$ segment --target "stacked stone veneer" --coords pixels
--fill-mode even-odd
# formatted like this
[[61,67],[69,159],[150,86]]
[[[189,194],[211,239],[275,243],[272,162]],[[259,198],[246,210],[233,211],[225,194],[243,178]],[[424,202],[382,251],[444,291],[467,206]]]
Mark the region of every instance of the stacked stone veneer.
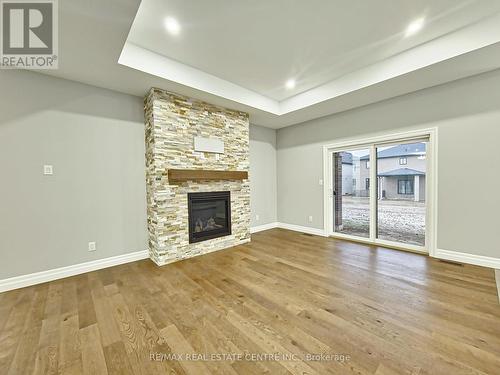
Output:
[[[161,265],[237,245],[250,240],[250,189],[248,180],[189,181],[182,183],[168,181],[168,169],[200,169],[249,171],[249,121],[248,114],[222,108],[158,89],[151,89],[145,100],[146,162],[147,204],[150,258],[157,264]],[[188,230],[188,192],[206,192],[209,191],[231,191],[231,209],[232,235],[190,244]],[[225,153],[217,155],[212,153],[195,152],[194,147],[194,136],[220,139],[224,141]]]

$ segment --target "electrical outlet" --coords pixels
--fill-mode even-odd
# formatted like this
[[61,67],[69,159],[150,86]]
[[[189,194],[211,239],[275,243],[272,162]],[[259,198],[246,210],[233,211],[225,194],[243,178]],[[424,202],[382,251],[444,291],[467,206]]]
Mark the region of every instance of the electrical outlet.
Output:
[[260,217],[257,213],[255,216],[256,221],[259,221]]
[[313,216],[309,216],[308,219],[309,222],[312,222],[313,220]]
[[323,179],[319,179],[319,185],[322,186],[323,184]]
[[53,166],[51,165],[44,165],[43,168],[43,174],[46,175],[53,175]]
[[96,242],[89,242],[88,245],[88,251],[96,251]]

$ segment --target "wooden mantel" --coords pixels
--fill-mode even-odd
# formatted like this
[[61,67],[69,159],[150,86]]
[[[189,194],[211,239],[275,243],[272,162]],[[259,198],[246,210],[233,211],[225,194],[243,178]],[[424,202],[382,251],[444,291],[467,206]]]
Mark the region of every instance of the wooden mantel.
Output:
[[168,177],[169,181],[176,181],[178,182],[192,180],[242,180],[248,178],[248,171],[229,171],[221,170],[191,169],[168,169]]

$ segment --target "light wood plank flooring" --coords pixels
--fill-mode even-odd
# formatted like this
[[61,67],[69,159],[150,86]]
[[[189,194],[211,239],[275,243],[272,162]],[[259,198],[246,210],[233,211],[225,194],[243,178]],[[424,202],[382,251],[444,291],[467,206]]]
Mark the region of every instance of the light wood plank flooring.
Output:
[[[419,255],[338,240],[316,237],[279,229],[253,234],[251,243],[161,267],[156,266],[148,260],[136,262],[61,280],[0,294],[0,374],[263,374],[447,374],[500,374],[500,312],[493,270],[474,266],[450,264]],[[166,359],[193,353],[209,355],[233,355],[228,360],[194,361]],[[250,356],[271,353],[289,360],[278,361]],[[307,361],[307,354],[324,354],[321,361]],[[345,355],[344,360],[327,360],[335,355]]]

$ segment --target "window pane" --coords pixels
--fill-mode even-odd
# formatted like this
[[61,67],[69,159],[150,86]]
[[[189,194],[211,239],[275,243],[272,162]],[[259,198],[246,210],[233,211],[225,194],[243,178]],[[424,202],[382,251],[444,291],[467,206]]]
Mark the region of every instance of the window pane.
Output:
[[386,147],[377,147],[377,238],[392,241],[423,246],[425,245],[425,223],[426,205],[425,201],[426,185],[426,150],[427,142],[418,142],[420,143],[402,144]]
[[369,237],[370,206],[369,201],[370,176],[369,163],[369,149],[363,149],[361,150],[350,150],[333,154],[333,169],[334,190],[336,194],[333,199],[334,203],[334,232],[342,233],[362,237]]

